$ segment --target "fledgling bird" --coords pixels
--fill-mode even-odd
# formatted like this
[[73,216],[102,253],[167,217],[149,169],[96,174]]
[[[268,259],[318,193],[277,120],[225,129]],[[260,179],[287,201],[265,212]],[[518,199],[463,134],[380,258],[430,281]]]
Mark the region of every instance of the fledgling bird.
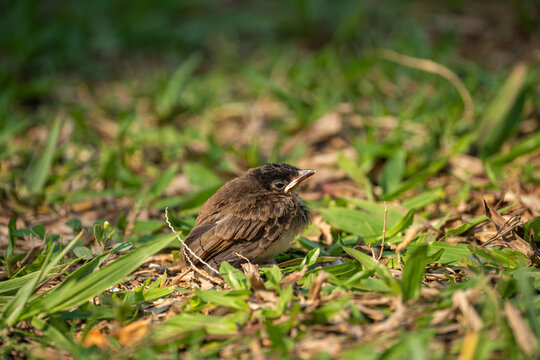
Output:
[[[222,262],[226,261],[235,267],[239,267],[248,260],[253,263],[266,263],[288,248],[291,242],[310,222],[310,213],[307,207],[293,190],[304,180],[314,174],[315,170],[302,170],[285,163],[269,164],[248,170],[240,176],[226,183],[204,204],[196,220],[194,227],[184,240],[185,244],[200,258],[218,271]],[[184,251],[184,256],[188,256],[192,264],[208,272],[210,270],[188,251]],[[184,267],[190,266],[185,258],[181,260]]]

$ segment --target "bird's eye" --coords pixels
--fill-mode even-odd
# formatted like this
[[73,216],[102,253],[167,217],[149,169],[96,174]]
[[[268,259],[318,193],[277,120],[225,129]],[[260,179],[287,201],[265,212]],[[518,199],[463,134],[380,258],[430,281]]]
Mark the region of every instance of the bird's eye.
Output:
[[281,181],[277,181],[273,183],[272,182],[272,187],[277,190],[283,190],[285,188],[286,184],[285,182]]

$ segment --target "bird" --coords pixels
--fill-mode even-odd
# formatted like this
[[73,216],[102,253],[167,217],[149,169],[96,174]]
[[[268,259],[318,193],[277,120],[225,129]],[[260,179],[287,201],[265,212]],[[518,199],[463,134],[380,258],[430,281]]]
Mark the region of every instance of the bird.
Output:
[[310,222],[310,210],[293,190],[301,183],[317,171],[310,169],[301,169],[285,163],[270,163],[249,170],[226,183],[204,203],[192,229],[183,242],[190,251],[184,251],[180,259],[180,267],[187,269],[192,265],[207,272],[219,270],[221,263],[225,261],[238,269],[243,263],[268,264],[278,254],[286,250],[294,238],[301,233]]

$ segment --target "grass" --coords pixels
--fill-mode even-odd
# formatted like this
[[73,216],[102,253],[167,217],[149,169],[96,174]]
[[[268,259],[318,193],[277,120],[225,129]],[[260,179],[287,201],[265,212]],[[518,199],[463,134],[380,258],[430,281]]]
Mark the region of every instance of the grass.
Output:
[[[33,1],[20,1],[8,10],[0,26],[14,28],[14,38],[0,38],[0,86],[0,245],[2,249],[0,293],[0,350],[5,358],[145,358],[287,358],[402,359],[407,358],[534,359],[539,348],[538,200],[540,138],[538,128],[540,72],[536,63],[516,56],[512,49],[496,48],[512,59],[495,70],[487,70],[488,64],[464,58],[466,34],[459,28],[444,28],[436,37],[422,16],[422,2],[381,8],[367,4],[335,6],[326,1],[220,6],[203,2],[166,2],[160,7],[137,1],[129,7],[99,1],[83,6],[54,4],[50,10]],[[313,223],[278,260],[278,266],[240,270],[223,263],[220,278],[211,280],[191,273],[181,277],[175,261],[180,246],[163,218],[167,206],[172,225],[185,235],[192,227],[200,207],[223,183],[248,168],[276,160],[319,170],[299,192],[315,214]],[[504,14],[524,31],[534,32],[539,24],[517,5]],[[451,17],[462,12],[477,18],[474,8],[457,3],[425,10]]]

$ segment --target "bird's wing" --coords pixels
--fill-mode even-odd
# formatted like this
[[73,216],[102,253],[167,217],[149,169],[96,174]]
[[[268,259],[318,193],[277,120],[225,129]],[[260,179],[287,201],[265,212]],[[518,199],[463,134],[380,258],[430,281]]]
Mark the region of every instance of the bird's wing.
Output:
[[[239,201],[228,203],[219,207],[219,211],[209,214],[196,225],[183,242],[202,260],[218,267],[222,261],[235,262],[243,256],[251,260],[255,259],[288,227],[289,222],[285,221],[286,215],[296,212],[296,204],[292,198],[284,196],[280,199],[252,195],[246,197]],[[191,261],[195,264],[199,262],[190,254]]]

